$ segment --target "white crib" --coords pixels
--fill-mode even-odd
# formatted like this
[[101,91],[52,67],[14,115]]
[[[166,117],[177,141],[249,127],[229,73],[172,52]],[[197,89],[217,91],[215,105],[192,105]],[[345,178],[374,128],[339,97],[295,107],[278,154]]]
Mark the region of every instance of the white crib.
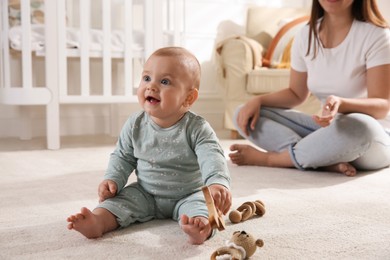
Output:
[[[0,100],[2,104],[26,106],[37,105],[46,105],[46,125],[47,145],[48,149],[60,149],[60,117],[59,110],[61,104],[97,104],[101,103],[110,104],[136,102],[136,89],[134,69],[135,62],[142,62],[155,49],[169,44],[178,45],[179,26],[175,21],[179,7],[178,0],[34,0],[44,2],[44,24],[31,24],[31,5],[33,0],[20,0],[21,25],[17,27],[9,27],[9,4],[16,0],[1,0],[1,18]],[[11,64],[15,58],[20,63],[21,73],[21,79],[13,80]],[[43,64],[43,85],[38,85],[36,62]],[[102,71],[96,73],[91,71],[91,64],[97,62]],[[102,83],[100,89],[90,83],[97,77],[101,78]],[[142,19],[141,27],[137,32],[134,17]],[[90,19],[98,21],[99,28],[92,28]],[[112,121],[115,121],[115,113],[111,113]]]

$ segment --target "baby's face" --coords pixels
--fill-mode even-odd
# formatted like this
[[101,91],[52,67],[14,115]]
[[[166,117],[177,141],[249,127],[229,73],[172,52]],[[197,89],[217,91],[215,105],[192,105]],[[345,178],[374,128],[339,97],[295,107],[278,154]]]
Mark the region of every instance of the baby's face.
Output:
[[155,123],[162,127],[167,127],[171,126],[177,122],[189,108],[188,101],[188,97],[192,91],[197,91],[192,88],[191,78],[186,67],[180,62],[180,58],[168,56],[158,56],[154,55],[148,59],[144,66],[140,83],[137,93],[139,102],[143,108],[152,118]]

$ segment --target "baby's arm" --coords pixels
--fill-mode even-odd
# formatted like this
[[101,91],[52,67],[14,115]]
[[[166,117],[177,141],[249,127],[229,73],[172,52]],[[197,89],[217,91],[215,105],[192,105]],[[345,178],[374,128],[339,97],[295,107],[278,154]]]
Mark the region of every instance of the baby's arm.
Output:
[[[123,127],[117,142],[115,150],[111,153],[109,162],[104,177],[105,180],[109,180],[115,182],[116,190],[114,191],[118,192],[123,189],[127,183],[128,179],[130,175],[137,166],[137,158],[135,158],[132,137],[133,122],[136,117],[132,116],[128,120]],[[108,186],[102,190],[110,191]],[[111,195],[114,196],[115,192]]]
[[208,123],[204,120],[197,120],[198,125],[192,128],[192,132],[191,137],[196,137],[195,139],[191,140],[192,144],[195,148],[195,152],[197,156],[204,184],[208,186],[216,208],[219,211],[225,215],[231,207],[232,197],[230,190],[230,176],[223,150],[214,131]]
[[232,201],[232,197],[231,193],[225,186],[218,184],[213,184],[209,186],[209,188],[210,192],[214,200],[215,205],[217,209],[221,211],[223,214],[227,214],[230,209]]
[[116,195],[117,191],[117,185],[114,181],[110,180],[103,180],[99,185],[98,190],[99,202],[102,202],[108,198],[114,197]]

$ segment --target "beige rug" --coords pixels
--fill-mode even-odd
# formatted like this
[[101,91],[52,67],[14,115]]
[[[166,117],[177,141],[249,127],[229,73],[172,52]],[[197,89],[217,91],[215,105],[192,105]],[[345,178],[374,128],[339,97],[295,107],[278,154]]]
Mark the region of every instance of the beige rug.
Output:
[[[232,179],[233,205],[236,209],[242,202],[260,199],[266,204],[266,214],[260,218],[253,218],[243,223],[232,224],[226,219],[227,229],[200,246],[189,245],[176,222],[169,220],[153,221],[110,233],[99,239],[89,241],[78,233],[66,229],[66,217],[78,211],[83,205],[92,208],[97,204],[96,190],[106,167],[109,154],[113,149],[112,141],[97,145],[91,142],[81,147],[75,143],[57,151],[42,150],[43,145],[36,143],[31,146],[24,144],[15,146],[13,141],[2,140],[0,144],[0,259],[208,259],[213,251],[224,244],[235,230],[244,230],[264,240],[265,244],[263,248],[259,248],[251,259],[390,259],[390,170],[386,169],[375,172],[361,173],[357,177],[351,178],[332,173],[256,167],[237,167],[229,163]],[[231,141],[221,140],[226,150]]]

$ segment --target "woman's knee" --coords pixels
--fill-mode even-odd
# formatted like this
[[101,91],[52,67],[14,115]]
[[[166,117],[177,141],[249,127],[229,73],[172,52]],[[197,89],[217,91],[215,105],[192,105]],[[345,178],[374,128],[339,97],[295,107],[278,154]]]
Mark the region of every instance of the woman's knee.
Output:
[[377,120],[370,116],[363,114],[355,113],[349,115],[348,120],[339,127],[347,127],[346,123],[351,124],[348,126],[350,129],[355,128],[349,131],[355,137],[357,141],[365,142],[367,145],[367,149],[361,157],[352,162],[355,167],[360,170],[374,170],[386,167],[390,164],[390,139],[388,135],[384,130],[381,124]]
[[353,114],[342,115],[336,118],[334,126],[339,134],[346,136],[349,139],[355,139],[365,143],[370,143],[375,137],[378,133],[378,131],[383,131],[382,127],[377,121],[377,120],[370,116],[364,114],[358,113],[351,113]]

